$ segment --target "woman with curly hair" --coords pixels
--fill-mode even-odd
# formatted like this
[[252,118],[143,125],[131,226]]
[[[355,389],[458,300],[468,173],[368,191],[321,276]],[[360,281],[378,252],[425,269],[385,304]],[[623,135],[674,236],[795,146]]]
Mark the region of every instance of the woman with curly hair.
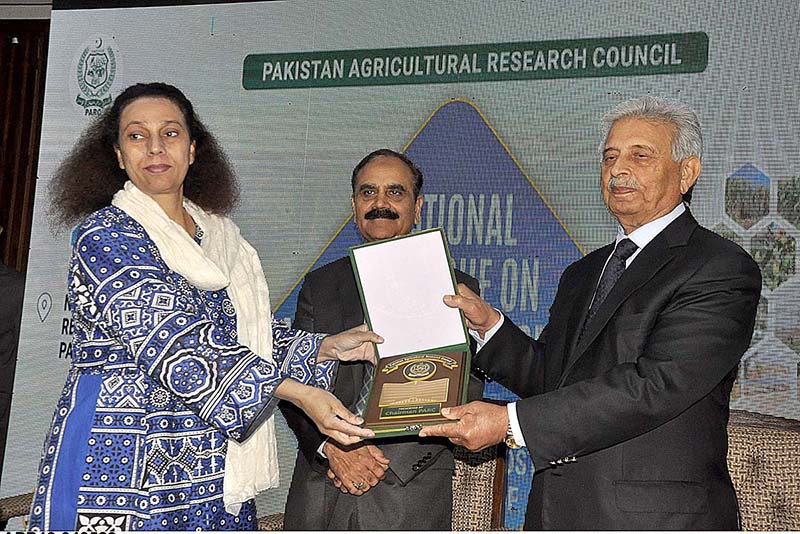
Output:
[[228,217],[238,196],[235,177],[226,157],[180,90],[160,82],[127,87],[98,121],[90,126],[57,171],[50,189],[57,223],[81,222],[74,231],[68,293],[73,319],[72,364],[46,439],[30,519],[31,528],[46,530],[251,530],[256,526],[254,494],[278,483],[277,454],[272,413],[279,398],[291,401],[308,413],[322,432],[347,445],[373,434],[331,394],[335,360],[374,359],[371,343],[383,340],[363,327],[332,336],[295,331],[271,320],[268,289],[259,258]]

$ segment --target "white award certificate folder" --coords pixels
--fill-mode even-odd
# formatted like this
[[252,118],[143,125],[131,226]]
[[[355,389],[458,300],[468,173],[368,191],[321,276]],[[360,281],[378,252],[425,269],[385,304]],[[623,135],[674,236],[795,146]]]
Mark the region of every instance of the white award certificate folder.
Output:
[[350,254],[366,320],[370,328],[384,338],[384,343],[376,345],[378,362],[369,399],[364,413],[365,425],[381,436],[415,434],[425,425],[445,421],[440,409],[465,403],[471,357],[466,326],[460,309],[447,307],[442,300],[445,295],[456,294],[456,284],[443,231],[438,228],[409,235],[353,247]]
[[443,296],[457,293],[442,230],[435,229],[423,232],[353,248],[352,255],[363,299],[364,308],[372,330],[384,338],[384,343],[376,346],[380,358],[468,344],[462,315],[458,309],[445,306]]

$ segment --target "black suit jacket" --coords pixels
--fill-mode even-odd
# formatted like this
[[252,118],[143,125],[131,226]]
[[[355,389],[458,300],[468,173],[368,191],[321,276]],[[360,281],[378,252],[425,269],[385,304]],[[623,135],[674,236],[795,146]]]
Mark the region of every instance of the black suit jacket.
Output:
[[508,320],[475,357],[475,364],[523,398],[517,404],[517,415],[536,470],[526,513],[526,528],[614,530],[619,529],[736,529],[738,506],[726,465],[729,396],[740,358],[749,345],[761,288],[761,273],[752,258],[738,246],[699,226],[687,210],[643,249],[617,283],[579,339],[589,304],[612,245],[601,248],[568,267],[562,276],[547,326],[538,341],[532,340]]
[[[296,314],[293,327],[302,330],[335,334],[364,323],[363,311],[350,260],[345,257],[308,273],[299,294]],[[446,462],[452,470],[453,460],[449,442],[441,439],[420,439],[416,437],[405,437],[373,440],[390,460],[390,468],[402,484],[406,484],[433,465]],[[325,473],[328,468],[327,462],[319,457],[317,450],[326,438],[300,409],[290,403],[280,402],[279,407],[298,440],[299,453],[317,473]],[[340,362],[338,368],[334,393],[347,408],[353,409],[363,383],[365,362]],[[457,270],[456,278],[459,283],[464,283],[474,291],[479,292],[477,280]],[[482,397],[482,384],[473,378],[470,383],[469,397],[473,399]],[[296,466],[292,481],[305,474]],[[287,509],[296,510],[301,507],[287,501]],[[382,491],[380,484],[369,493]],[[296,498],[291,491],[288,499]],[[317,504],[307,503],[310,508]]]

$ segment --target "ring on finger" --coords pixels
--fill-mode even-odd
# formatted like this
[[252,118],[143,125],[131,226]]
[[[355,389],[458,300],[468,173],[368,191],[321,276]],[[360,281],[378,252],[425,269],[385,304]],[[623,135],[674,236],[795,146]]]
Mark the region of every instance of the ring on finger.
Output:
[[354,488],[355,489],[360,491],[363,490],[363,489],[365,485],[363,482],[353,482],[352,484]]

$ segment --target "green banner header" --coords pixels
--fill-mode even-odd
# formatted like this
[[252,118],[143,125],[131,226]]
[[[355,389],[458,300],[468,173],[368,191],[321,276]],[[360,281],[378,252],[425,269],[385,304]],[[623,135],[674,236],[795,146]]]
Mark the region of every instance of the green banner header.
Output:
[[244,58],[242,84],[246,90],[413,84],[454,83],[569,78],[691,73],[704,71],[708,63],[708,36],[701,32],[550,41],[405,48],[317,51],[271,54],[250,54]]

